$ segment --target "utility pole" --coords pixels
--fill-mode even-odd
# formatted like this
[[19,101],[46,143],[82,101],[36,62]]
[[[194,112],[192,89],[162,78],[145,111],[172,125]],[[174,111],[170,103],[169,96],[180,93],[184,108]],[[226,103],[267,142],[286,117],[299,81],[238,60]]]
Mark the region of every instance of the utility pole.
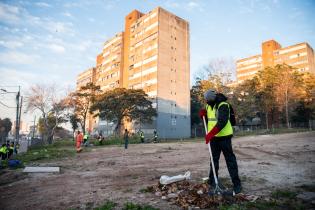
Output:
[[17,109],[16,110],[16,124],[15,122],[16,126],[16,135],[15,142],[18,143],[19,133],[19,110],[20,94],[20,87],[19,85],[19,90],[16,96]]
[[[19,127],[18,125],[19,129],[19,133],[20,132],[21,122],[21,113],[23,100],[23,96],[22,95],[20,101],[19,114],[19,118],[18,123]],[[19,135],[17,141],[19,142]]]
[[36,114],[34,117],[33,131],[32,139],[33,137],[34,139],[35,133],[35,128],[36,118]]

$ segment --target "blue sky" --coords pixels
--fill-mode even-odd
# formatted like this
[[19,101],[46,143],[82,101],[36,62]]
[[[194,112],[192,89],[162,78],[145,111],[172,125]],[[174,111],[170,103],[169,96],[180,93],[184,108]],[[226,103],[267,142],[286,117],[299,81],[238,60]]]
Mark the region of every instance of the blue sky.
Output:
[[[124,18],[133,8],[145,13],[156,7],[160,6],[189,21],[190,25],[191,45],[191,77],[212,59],[225,57],[236,59],[260,53],[260,46],[262,41],[273,39],[277,40],[282,46],[286,46],[302,42],[307,42],[315,48],[315,0],[309,0],[174,0],[157,1],[153,0],[76,0],[72,1],[60,0],[50,1],[0,0],[0,85],[21,85],[24,92],[31,85],[35,83],[54,83],[63,89],[74,88],[76,75],[80,72],[95,65],[95,56],[101,52],[102,43],[124,29]],[[1,94],[0,101],[14,107],[14,100],[10,100],[10,96]],[[10,115],[8,109],[0,104],[0,118]]]

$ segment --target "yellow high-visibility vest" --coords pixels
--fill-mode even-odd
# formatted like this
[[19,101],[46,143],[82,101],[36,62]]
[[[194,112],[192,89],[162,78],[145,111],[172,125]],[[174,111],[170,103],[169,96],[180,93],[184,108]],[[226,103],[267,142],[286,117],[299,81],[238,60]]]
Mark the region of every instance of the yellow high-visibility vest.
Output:
[[[218,108],[217,109],[215,105],[213,109],[212,108],[211,106],[207,104],[206,106],[208,121],[208,131],[209,133],[212,129],[217,123],[217,112],[220,106],[224,104],[228,105],[230,112],[230,109],[229,104],[225,102],[221,102],[218,106]],[[227,123],[223,129],[217,134],[214,136],[219,137],[233,135],[233,129],[229,119]]]

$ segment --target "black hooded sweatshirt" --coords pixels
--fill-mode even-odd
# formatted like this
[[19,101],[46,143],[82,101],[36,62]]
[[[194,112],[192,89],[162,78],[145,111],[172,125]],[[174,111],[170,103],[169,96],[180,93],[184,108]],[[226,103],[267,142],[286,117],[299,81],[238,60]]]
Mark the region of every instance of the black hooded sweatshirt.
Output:
[[[229,108],[227,104],[222,104],[224,105],[221,105],[217,112],[217,123],[216,125],[219,129],[220,132],[225,126],[228,122],[230,115],[230,113]],[[215,101],[211,103],[212,102],[208,102],[206,103],[212,107],[212,110],[215,105],[216,109],[222,101],[223,102],[227,101],[227,97],[221,93],[217,93],[216,96]]]

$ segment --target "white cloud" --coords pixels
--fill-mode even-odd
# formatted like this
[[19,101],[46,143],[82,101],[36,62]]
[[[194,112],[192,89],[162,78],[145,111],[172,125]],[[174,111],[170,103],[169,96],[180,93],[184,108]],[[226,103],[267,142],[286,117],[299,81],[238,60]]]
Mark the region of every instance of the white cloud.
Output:
[[63,46],[55,44],[52,44],[48,45],[48,48],[52,51],[56,53],[61,54],[65,52],[65,48]]
[[166,1],[165,6],[165,7],[170,8],[179,8],[180,6],[177,2],[171,1]]
[[17,41],[12,41],[14,40],[10,41],[10,40],[8,41],[0,40],[0,45],[10,49],[15,49],[23,46],[25,45],[21,42]]
[[71,45],[71,49],[72,47],[74,51],[77,51],[84,52],[92,46],[92,41],[90,40],[85,40],[87,41],[83,41],[76,45],[75,44]]
[[39,25],[47,30],[52,33],[61,33],[70,35],[74,35],[73,24],[70,22],[58,22],[51,20],[43,20]]
[[[27,10],[23,8],[15,6],[12,6],[8,4],[0,3],[0,22],[4,22],[5,23],[18,25],[25,28],[25,26],[31,26],[43,29],[49,31],[49,32],[54,33],[59,32],[57,33],[67,34],[73,37],[75,33],[73,29],[73,24],[70,22],[64,22],[56,21],[50,18],[42,18],[29,14]],[[18,32],[21,30],[18,28],[14,29],[10,29],[11,32]],[[19,30],[17,31],[12,31],[14,30]],[[40,2],[38,3],[42,3],[44,2]]]
[[0,67],[1,79],[6,82],[4,82],[4,85],[21,85],[23,89],[25,89],[29,87],[30,85],[35,83],[38,82],[38,76],[37,74],[25,71],[19,71],[15,69],[10,68]]
[[53,7],[49,4],[44,2],[38,2],[34,4],[39,7],[47,7],[45,8],[49,7]]
[[80,7],[84,6],[82,4],[82,3],[77,2],[73,2],[71,3],[65,3],[63,6],[67,8]]
[[72,14],[68,12],[64,12],[63,15],[70,18],[74,18]]
[[12,52],[1,52],[0,55],[0,64],[32,64],[36,62],[39,58],[41,56],[35,55],[31,55],[15,51],[10,51]]
[[19,7],[13,6],[6,4],[0,3],[0,22],[12,23],[16,23],[20,21],[20,17],[19,16],[21,12],[21,9]]
[[192,9],[200,6],[198,5],[200,4],[195,3],[197,2],[192,1],[188,3],[187,6]]
[[180,1],[179,3],[172,0],[169,0],[165,2],[164,6],[168,8],[177,9],[182,9],[188,11],[196,10],[203,11],[203,9],[200,4],[197,0],[191,0],[187,2]]

